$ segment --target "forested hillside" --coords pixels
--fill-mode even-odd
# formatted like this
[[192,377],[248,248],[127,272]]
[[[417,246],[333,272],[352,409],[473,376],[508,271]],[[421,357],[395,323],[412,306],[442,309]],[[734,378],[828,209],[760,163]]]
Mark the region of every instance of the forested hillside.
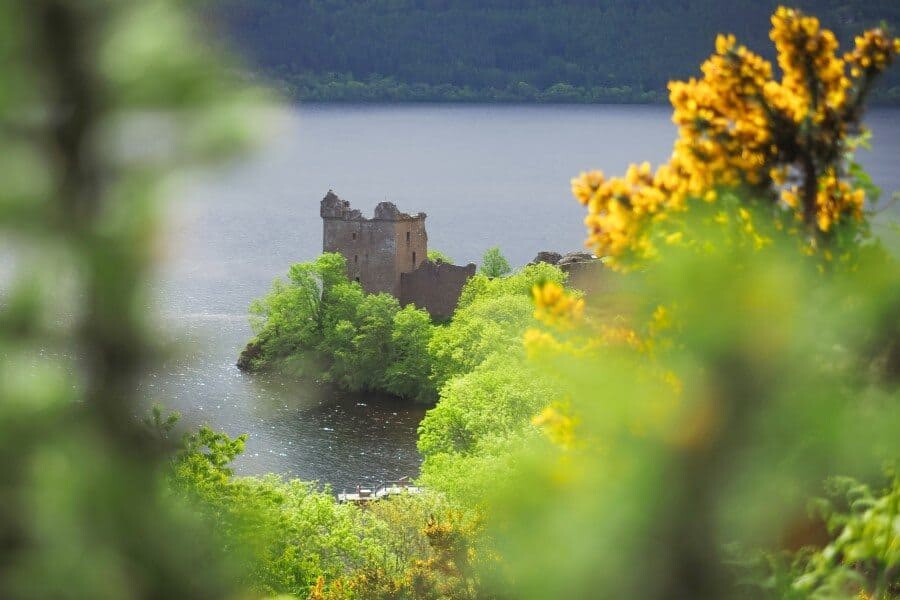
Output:
[[[257,70],[282,83],[294,98],[310,100],[380,101],[395,100],[598,102],[665,100],[667,81],[696,75],[698,64],[711,52],[716,32],[732,32],[746,45],[769,59],[774,53],[766,32],[777,0],[683,0],[663,3],[650,0],[285,0],[226,0],[215,5],[210,17]],[[847,45],[859,31],[884,21],[893,27],[900,22],[900,3],[885,0],[871,1],[804,0],[791,3],[817,15]],[[900,102],[900,76],[895,72],[880,84],[879,99]]]

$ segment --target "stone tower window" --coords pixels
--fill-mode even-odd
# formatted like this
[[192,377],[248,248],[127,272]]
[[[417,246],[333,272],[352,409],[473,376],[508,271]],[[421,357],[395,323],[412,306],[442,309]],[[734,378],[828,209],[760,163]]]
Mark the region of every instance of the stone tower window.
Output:
[[354,255],[354,263],[357,263],[358,265],[358,255]]
[[406,233],[406,241],[408,245],[410,242],[410,233],[408,230]]
[[353,232],[352,235],[352,239],[355,240],[357,239],[357,235],[356,232]]
[[[417,252],[413,251],[412,256],[412,262],[414,268],[416,264],[416,253]],[[409,235],[407,232],[407,236]]]

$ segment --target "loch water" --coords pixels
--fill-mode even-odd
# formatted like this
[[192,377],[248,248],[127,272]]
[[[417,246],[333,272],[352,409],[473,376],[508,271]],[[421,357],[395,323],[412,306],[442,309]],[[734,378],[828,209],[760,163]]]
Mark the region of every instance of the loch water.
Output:
[[[251,154],[217,169],[180,178],[169,193],[163,255],[156,278],[156,311],[161,312],[160,334],[172,343],[173,357],[148,376],[145,387],[149,396],[182,413],[186,427],[205,423],[233,435],[248,433],[246,452],[235,465],[241,474],[275,473],[329,484],[336,490],[417,473],[420,460],[415,447],[416,429],[425,409],[387,398],[339,393],[319,386],[243,374],[233,364],[251,334],[246,317],[250,301],[266,292],[274,278],[284,274],[291,263],[313,259],[322,249],[319,201],[330,188],[369,216],[377,202],[390,199],[406,212],[426,212],[430,248],[440,249],[461,264],[476,262],[486,248],[497,244],[514,265],[526,264],[539,250],[569,251],[581,248],[583,209],[571,198],[568,181],[582,170],[598,168],[609,174],[623,173],[629,162],[659,163],[668,157],[676,133],[666,106],[462,106],[458,105],[320,106],[290,107],[258,117],[265,141]],[[875,109],[866,120],[874,133],[873,150],[859,157],[886,196],[900,188],[900,109]]]

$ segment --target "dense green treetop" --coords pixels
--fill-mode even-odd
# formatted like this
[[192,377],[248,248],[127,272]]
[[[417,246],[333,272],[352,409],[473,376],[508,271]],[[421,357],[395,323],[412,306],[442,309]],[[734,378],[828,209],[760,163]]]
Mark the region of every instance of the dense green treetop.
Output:
[[441,251],[436,249],[429,249],[427,253],[427,257],[431,262],[438,263],[442,263],[453,264],[454,260],[450,257]]
[[484,254],[479,272],[489,277],[499,277],[509,274],[512,270],[507,260],[502,254],[499,247],[495,246],[488,249]]
[[[716,32],[733,32],[743,44],[771,59],[773,52],[768,36],[769,18],[778,3],[774,0],[727,2],[696,0],[660,3],[647,0],[482,0],[371,0],[363,3],[346,0],[224,0],[214,8],[216,20],[255,67],[284,83],[294,97],[307,100],[381,101],[388,100],[487,100],[568,102],[656,101],[665,99],[667,81],[697,75],[697,65],[711,52]],[[846,45],[864,28],[885,21],[890,25],[900,24],[900,4],[888,1],[805,0],[788,3],[818,16]],[[900,101],[900,75],[894,73],[883,83],[882,96]]]

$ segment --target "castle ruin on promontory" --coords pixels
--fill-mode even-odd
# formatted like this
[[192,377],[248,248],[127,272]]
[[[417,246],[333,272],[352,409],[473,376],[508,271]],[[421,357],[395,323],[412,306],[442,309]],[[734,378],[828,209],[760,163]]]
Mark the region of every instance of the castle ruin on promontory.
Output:
[[441,262],[433,263],[427,259],[427,237],[424,213],[410,214],[400,212],[392,202],[382,202],[377,205],[372,218],[364,218],[360,211],[351,208],[350,204],[330,190],[321,201],[320,212],[323,223],[323,252],[338,252],[346,258],[349,279],[359,282],[366,293],[384,292],[395,296],[403,305],[412,304],[428,311],[433,318],[443,319],[451,316],[457,304],[463,285],[475,272],[475,265],[459,266]]

